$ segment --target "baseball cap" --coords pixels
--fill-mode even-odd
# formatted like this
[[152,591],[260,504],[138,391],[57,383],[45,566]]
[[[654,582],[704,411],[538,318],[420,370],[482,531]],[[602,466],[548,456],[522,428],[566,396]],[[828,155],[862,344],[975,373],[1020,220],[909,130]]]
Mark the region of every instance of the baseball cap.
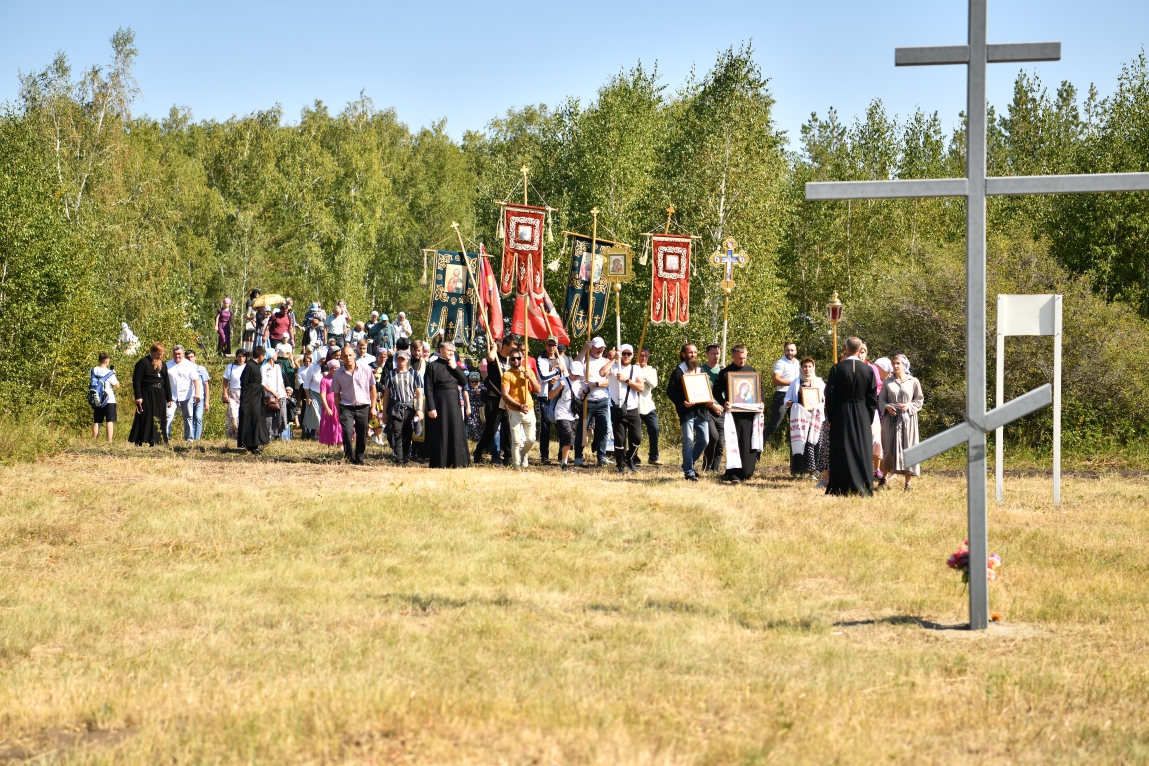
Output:
[[605,348],[606,344],[602,338],[597,336],[592,339],[591,343],[591,347],[596,348]]
[[557,344],[558,339],[557,336],[552,334],[547,337],[546,340],[547,343],[552,343],[552,342]]
[[569,373],[571,376],[580,377],[582,376],[584,371],[583,367],[583,363],[578,361],[571,362]]
[[389,321],[389,318],[387,314],[383,314],[381,315],[380,316],[380,320],[383,321]]
[[409,351],[405,349],[399,350],[396,354],[396,358],[401,358],[410,359],[411,356]]
[[620,353],[624,353],[628,352],[633,353],[633,346],[630,344],[624,344],[619,349]]
[[477,371],[471,371],[468,375],[469,380],[480,380],[480,373]]

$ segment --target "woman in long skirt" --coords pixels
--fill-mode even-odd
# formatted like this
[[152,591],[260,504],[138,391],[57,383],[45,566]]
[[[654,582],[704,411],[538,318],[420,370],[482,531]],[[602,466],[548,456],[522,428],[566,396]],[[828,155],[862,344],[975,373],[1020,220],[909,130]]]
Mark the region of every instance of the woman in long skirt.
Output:
[[145,441],[151,446],[162,440],[164,444],[168,443],[164,428],[167,409],[173,401],[170,379],[164,366],[163,358],[165,349],[162,344],[156,343],[151,346],[149,353],[136,363],[133,373],[133,387],[135,398],[135,414],[129,436],[129,441],[140,447]]
[[333,359],[327,363],[320,385],[320,394],[323,410],[319,430],[319,442],[328,445],[342,445],[342,430],[338,417],[336,398],[334,394],[330,389],[332,372],[339,367],[339,362]]
[[217,332],[217,352],[224,356],[229,356],[231,353],[231,322],[233,314],[231,307],[231,298],[224,298],[223,306],[217,312],[216,330]]
[[[918,415],[924,403],[924,395],[919,381],[909,373],[909,361],[904,355],[898,354],[892,359],[893,373],[885,382],[879,401],[879,411],[881,415],[883,446],[883,468],[886,474],[902,474],[905,478],[904,489],[909,491],[912,477],[920,475],[919,465],[906,466],[903,451],[919,443]],[[884,476],[879,486],[887,484]]]

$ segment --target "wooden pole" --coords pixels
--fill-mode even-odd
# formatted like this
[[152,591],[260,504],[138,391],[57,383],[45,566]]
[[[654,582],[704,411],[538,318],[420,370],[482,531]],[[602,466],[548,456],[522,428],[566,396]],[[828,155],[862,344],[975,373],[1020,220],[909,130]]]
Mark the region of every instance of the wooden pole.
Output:
[[523,176],[523,204],[528,205],[528,176],[529,168],[524,164],[520,170]]
[[596,207],[591,209],[592,216],[592,245],[590,253],[590,266],[586,291],[586,309],[587,346],[584,356],[584,370],[583,379],[587,387],[587,394],[584,400],[583,415],[584,449],[588,447],[590,443],[588,416],[589,394],[589,364],[590,354],[589,345],[592,335],[593,292],[594,282],[594,271],[597,243],[597,217],[600,210]]

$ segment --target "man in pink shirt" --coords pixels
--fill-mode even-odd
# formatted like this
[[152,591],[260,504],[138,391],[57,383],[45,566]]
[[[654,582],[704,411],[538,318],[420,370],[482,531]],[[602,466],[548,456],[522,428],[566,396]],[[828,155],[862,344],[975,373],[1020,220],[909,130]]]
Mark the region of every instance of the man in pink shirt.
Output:
[[[376,407],[376,392],[374,376],[369,366],[356,364],[355,354],[350,345],[345,345],[340,355],[343,367],[331,375],[331,391],[339,400],[339,419],[342,430],[345,458],[354,465],[362,465],[367,441],[367,430],[369,415]],[[354,434],[354,453],[352,449],[352,434]]]

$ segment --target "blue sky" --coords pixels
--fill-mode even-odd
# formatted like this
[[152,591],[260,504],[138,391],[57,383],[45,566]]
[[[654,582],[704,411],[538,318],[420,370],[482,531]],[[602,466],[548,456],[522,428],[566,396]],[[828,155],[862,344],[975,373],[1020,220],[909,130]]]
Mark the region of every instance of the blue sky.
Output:
[[[133,27],[140,52],[136,74],[144,95],[136,111],[162,117],[173,104],[190,107],[196,119],[222,119],[282,103],[288,120],[295,121],[301,108],[319,98],[336,111],[364,90],[377,107],[393,107],[412,128],[446,117],[448,132],[457,137],[514,107],[535,103],[557,104],[569,94],[588,101],[610,76],[640,60],[648,67],[656,64],[670,90],[679,87],[694,66],[702,74],[712,65],[719,50],[753,40],[757,57],[777,99],[776,118],[793,140],[810,113],[834,107],[847,119],[862,113],[871,98],[882,98],[890,112],[905,115],[918,106],[940,114],[945,128],[953,127],[964,102],[964,67],[894,68],[894,46],[964,43],[966,7],[964,0],[685,3],[678,0],[523,4],[441,2],[313,3],[279,2],[74,2],[39,3],[0,0],[0,102],[17,96],[17,72],[42,68],[62,49],[77,68],[108,61],[108,39],[119,25]],[[1149,39],[1149,2],[1141,0],[989,0],[989,42],[1062,41],[1063,61],[1032,66],[1051,89],[1067,78],[1084,92],[1092,81],[1104,95],[1112,91],[1121,65],[1133,59]],[[1009,102],[1016,66],[991,66],[989,98],[999,108]]]

